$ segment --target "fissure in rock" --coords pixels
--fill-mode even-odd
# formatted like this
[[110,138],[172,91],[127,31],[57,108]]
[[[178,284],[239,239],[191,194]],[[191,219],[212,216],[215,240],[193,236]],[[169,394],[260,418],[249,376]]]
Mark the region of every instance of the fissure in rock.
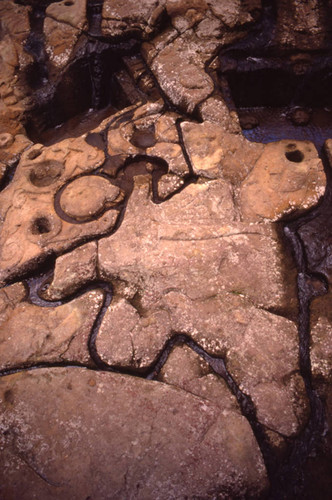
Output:
[[[316,52],[299,52],[279,49],[275,40],[276,13],[273,6],[266,5],[265,15],[259,25],[259,31],[234,46],[229,47],[220,54],[220,85],[231,109],[236,109],[243,133],[250,141],[267,143],[284,139],[290,139],[289,151],[285,153],[287,160],[300,164],[304,159],[303,153],[296,148],[296,140],[309,140],[314,142],[323,162],[328,182],[324,197],[319,206],[307,214],[285,225],[284,230],[293,251],[298,270],[298,287],[299,309],[298,323],[300,372],[304,380],[310,404],[310,416],[306,427],[290,446],[289,456],[275,468],[270,470],[271,478],[271,499],[300,498],[310,481],[306,464],[308,457],[315,455],[321,447],[322,437],[326,431],[324,404],[312,380],[310,349],[310,306],[314,298],[327,293],[330,274],[331,206],[331,155],[329,145],[324,151],[323,144],[332,136],[332,103],[330,90],[332,81],[332,54],[330,48]],[[320,467],[319,458],[316,467]]]

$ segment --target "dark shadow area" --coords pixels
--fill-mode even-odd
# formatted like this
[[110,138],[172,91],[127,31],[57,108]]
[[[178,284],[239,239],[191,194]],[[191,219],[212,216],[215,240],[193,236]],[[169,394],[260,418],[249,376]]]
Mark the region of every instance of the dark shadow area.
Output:
[[[117,74],[123,67],[121,55],[112,49],[98,42],[89,42],[84,56],[76,60],[70,65],[53,91],[49,96],[45,90],[44,102],[37,103],[27,116],[26,129],[29,138],[35,142],[49,143],[59,128],[70,121],[72,130],[82,122],[88,121],[90,126],[91,111],[99,111],[107,108],[107,116],[129,105],[128,99],[118,79]],[[104,117],[100,112],[100,120]],[[82,133],[81,127],[78,135]]]
[[[286,106],[298,106],[319,108],[332,106],[331,88],[332,84],[332,62],[327,58],[316,58],[306,63],[311,65],[300,72],[296,65],[286,61],[276,61],[272,59],[264,59],[247,57],[243,60],[238,60],[236,70],[229,70],[224,73],[228,81],[234,103],[237,108],[266,107],[277,108]],[[321,65],[326,66],[321,69]]]
[[288,47],[282,44],[278,38],[278,2],[274,0],[263,0],[261,17],[246,37],[222,50],[219,55],[220,63],[219,82],[222,93],[230,109],[237,111],[244,136],[251,141],[265,143],[288,139],[313,141],[320,153],[325,139],[332,137],[332,51],[330,39],[326,41],[324,50],[302,50]]
[[96,36],[101,36],[101,23],[102,11],[104,0],[87,0],[87,12],[88,26],[88,30],[89,34]]
[[263,57],[255,57],[245,52],[233,52],[229,49],[221,58],[221,67],[226,69],[221,71],[220,76],[222,87],[228,89],[228,104],[231,109],[236,109],[244,135],[249,141],[267,143],[283,139],[310,140],[314,142],[318,150],[321,151],[324,141],[332,135],[332,56],[324,55],[305,54],[281,58],[271,57],[267,55]]

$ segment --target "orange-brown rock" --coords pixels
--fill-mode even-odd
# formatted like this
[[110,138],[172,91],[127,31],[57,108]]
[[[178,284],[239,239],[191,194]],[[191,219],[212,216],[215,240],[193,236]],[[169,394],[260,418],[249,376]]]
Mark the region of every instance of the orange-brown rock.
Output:
[[103,177],[95,175],[87,175],[74,179],[71,183],[67,184],[61,194],[59,202],[61,208],[66,215],[78,221],[91,221],[98,217],[108,209],[115,206],[123,200],[123,194],[119,188]]
[[315,205],[324,193],[326,181],[322,163],[313,144],[308,141],[289,141],[285,140],[277,143],[271,143],[265,146],[263,153],[248,176],[242,184],[239,197],[241,213],[244,220],[253,221],[276,220],[289,213],[310,208]]
[[[174,113],[166,112],[162,114],[162,107],[159,101],[156,103],[132,107],[132,113],[128,120],[113,119],[108,130],[108,151],[112,158],[120,158],[120,166],[130,159],[134,159],[136,155],[145,154],[151,161],[160,160],[167,165],[167,174],[161,177],[158,184],[158,189],[159,195],[163,198],[175,192],[182,186],[183,182],[182,178],[189,174],[189,169],[182,149],[181,142],[176,125],[179,115]],[[120,119],[122,113],[121,112],[117,115]]]
[[[98,260],[102,277],[115,283],[124,283],[118,289],[102,323],[96,344],[98,352],[103,361],[113,366],[144,368],[151,364],[173,332],[186,333],[212,354],[226,356],[235,377],[257,404],[258,415],[265,424],[279,432],[289,435],[298,432],[306,417],[306,406],[302,378],[295,376],[285,383],[286,375],[298,370],[296,326],[290,321],[253,307],[250,302],[263,307],[290,311],[289,307],[295,300],[295,282],[286,281],[283,273],[276,234],[267,225],[239,223],[228,183],[220,180],[191,185],[170,200],[156,206],[151,202],[146,178],[137,178],[137,183],[128,205],[125,219],[117,232],[112,237],[100,240]],[[288,410],[278,416],[279,405],[287,406]],[[302,401],[299,405],[290,403],[298,398]],[[135,216],[138,209],[140,214],[140,225]],[[265,396],[270,390],[274,397],[270,399]],[[186,206],[185,212],[179,210],[178,206]],[[262,371],[256,372],[258,364]]]
[[189,155],[194,173],[204,178],[216,178],[221,177],[229,181],[236,186],[245,179],[248,174],[259,157],[263,149],[263,145],[249,142],[242,135],[235,133],[230,133],[224,129],[229,124],[230,116],[221,115],[226,119],[216,123],[214,119],[207,120],[200,124],[193,122],[183,122],[181,126],[183,133],[184,144]]
[[26,500],[30,497],[76,499],[89,497],[99,499],[110,495],[120,498],[131,496],[138,499],[205,497],[213,492],[224,497],[230,490],[239,497],[246,493],[255,498],[264,493],[268,483],[262,457],[248,423],[233,404],[233,397],[224,389],[225,406],[222,412],[216,402],[169,385],[111,373],[101,373],[79,368],[54,368],[37,370],[5,377],[0,380],[1,415],[1,442],[0,475],[2,496],[9,498],[14,495]]
[[74,293],[88,283],[97,279],[97,242],[93,241],[84,244],[72,251],[61,256],[56,259],[54,274],[52,281],[43,294],[44,297],[49,300],[58,300]]
[[[190,33],[186,32],[182,37],[178,37],[170,44],[166,45],[151,62],[151,68],[157,79],[163,91],[170,100],[179,108],[184,111],[190,112],[213,92],[214,87],[213,82],[204,69],[205,57],[202,56],[202,45],[195,37],[190,37]],[[216,48],[218,42],[213,42],[214,47],[207,48],[208,52]],[[147,47],[145,52],[147,58],[149,49]],[[175,68],[181,67],[181,73]]]
[[[99,234],[103,234],[113,228],[119,215],[118,210],[108,210],[95,220],[89,221],[83,224],[73,224],[62,218],[62,214],[58,215],[54,202],[54,197],[63,185],[80,174],[90,172],[102,164],[104,160],[104,153],[100,150],[87,144],[83,138],[65,140],[53,146],[47,147],[37,145],[23,154],[17,169],[14,180],[0,195],[1,203],[2,230],[0,240],[1,263],[0,274],[0,281],[4,281],[10,277],[16,276],[34,266],[52,252],[63,253],[67,249]],[[93,200],[96,195],[91,194]]]
[[133,33],[142,38],[146,38],[152,34],[164,9],[164,0],[145,0],[143,3],[132,0],[106,0],[103,2],[102,19],[102,32],[104,36],[116,37],[125,36]]
[[[63,0],[59,1],[1,0],[0,11],[0,374],[0,497],[6,499],[113,499],[154,500],[292,497],[324,498],[324,469],[314,467],[314,453],[324,450],[326,462],[331,456],[331,434],[324,426],[323,406],[331,424],[330,386],[332,371],[330,293],[313,301],[298,301],[311,286],[318,297],[330,280],[329,187],[320,207],[315,208],[327,185],[322,165],[313,143],[290,140],[266,144],[264,119],[274,117],[297,137],[310,131],[322,142],[331,127],[316,130],[315,119],[329,103],[328,84],[320,96],[318,82],[330,79],[328,2],[281,0],[275,4],[258,0]],[[266,112],[242,108],[231,80],[241,74],[245,79],[253,71],[267,78],[293,73],[289,85],[302,100],[284,112],[273,106]],[[288,223],[285,234],[298,239],[299,275],[285,242],[283,217],[301,214],[310,207],[310,218]],[[310,360],[306,359],[305,330],[311,305]],[[304,472],[318,478],[319,488],[307,479],[302,492],[298,479]],[[332,160],[332,139],[326,143],[327,159]],[[249,141],[257,132],[264,144]]]
[[[252,21],[253,19],[249,12],[246,9],[239,0],[224,0],[221,2],[217,0],[209,0],[208,3],[210,7],[213,14],[218,18],[229,28],[233,28],[237,25],[245,24]],[[260,7],[260,2],[257,2],[258,4],[256,8]]]
[[10,0],[3,0],[0,4],[1,34],[0,41],[0,50],[1,54],[0,61],[0,132],[15,134],[23,132],[22,121],[23,115],[28,103],[27,96],[29,92],[22,77],[24,73],[33,60],[30,54],[24,50],[24,46],[30,32],[29,17],[30,7],[26,5],[20,5]]
[[8,168],[12,167],[19,160],[21,153],[29,147],[31,143],[24,134],[19,134],[14,136],[8,132],[0,133],[0,180]]
[[68,62],[73,52],[76,43],[83,30],[87,28],[86,11],[86,0],[74,0],[51,3],[46,10],[46,17],[44,23],[44,30],[46,50],[49,57],[50,62],[59,69],[64,68]]
[[1,347],[0,366],[1,370],[14,368],[20,366],[28,366],[46,362],[61,362],[68,361],[78,363],[92,364],[88,349],[88,340],[95,320],[103,302],[103,292],[98,290],[88,292],[70,303],[54,307],[41,307],[32,304],[25,300],[22,289],[18,290],[19,285],[15,284],[0,291],[0,341]]

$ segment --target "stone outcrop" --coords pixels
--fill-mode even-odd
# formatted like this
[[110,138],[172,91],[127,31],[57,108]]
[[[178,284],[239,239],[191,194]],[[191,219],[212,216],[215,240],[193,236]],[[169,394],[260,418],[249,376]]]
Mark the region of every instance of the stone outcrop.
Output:
[[72,0],[52,3],[46,8],[46,17],[44,23],[45,44],[47,53],[49,58],[49,61],[59,69],[64,68],[68,62],[76,44],[83,30],[87,30],[86,8],[87,0]]
[[240,203],[241,211],[246,220],[277,220],[291,212],[312,208],[322,196],[325,190],[325,175],[322,163],[313,144],[309,142],[291,142],[286,140],[266,145],[264,151],[252,170],[241,186],[240,195]]
[[89,496],[102,499],[112,491],[112,496],[122,498],[135,493],[135,497],[143,499],[168,498],[212,494],[226,495],[232,490],[240,497],[245,492],[254,498],[264,492],[267,482],[262,458],[247,422],[237,409],[232,397],[222,383],[219,390],[225,401],[222,412],[213,398],[196,396],[184,390],[167,385],[126,376],[94,372],[80,368],[64,369],[57,368],[8,376],[1,380],[1,449],[1,494],[6,497],[18,494],[23,500],[33,494],[39,497],[74,499]]
[[[271,382],[275,387],[290,373],[297,370],[296,328],[292,322],[252,307],[250,303],[269,309],[288,310],[294,300],[294,284],[285,281],[278,253],[277,237],[263,225],[247,225],[234,221],[236,216],[229,186],[223,181],[214,181],[191,185],[175,197],[156,207],[150,199],[148,180],[143,177],[138,180],[128,205],[126,217],[119,230],[110,238],[99,240],[99,261],[101,277],[115,282],[115,295],[103,321],[96,345],[102,360],[113,366],[144,368],[151,364],[173,332],[185,333],[194,339],[209,353],[227,357],[234,373],[237,365],[243,367],[246,373],[239,376],[238,383],[245,387],[245,378],[251,379],[249,361],[253,363],[253,373],[257,362],[250,351],[246,354],[246,346],[255,345],[258,357],[271,350],[271,357],[267,363],[267,369],[272,371],[261,378],[270,381],[264,390],[255,381],[248,382],[248,391],[255,400],[255,389],[260,392],[261,406],[265,407],[267,393],[272,392]],[[293,396],[282,396],[268,420],[278,422],[277,411],[283,397],[296,400],[303,389],[290,380],[288,390]],[[288,431],[281,427],[278,432],[290,432],[293,424],[297,430],[297,417],[290,417]],[[293,341],[293,353],[287,369],[283,364],[291,351],[290,346]],[[259,331],[262,338],[254,338],[259,333],[249,326],[260,323]],[[138,209],[142,219],[138,227],[135,214]],[[187,206],[185,214],[179,211],[178,206]],[[289,332],[282,341],[280,330]],[[270,360],[276,359],[275,372]],[[273,390],[275,403],[278,391]],[[239,335],[236,348],[236,331]],[[229,220],[233,209],[233,221]],[[268,345],[262,340],[266,337]]]
[[[83,219],[88,221],[84,224],[73,224],[72,220],[75,216],[75,209],[70,211],[69,192],[73,183],[82,183],[82,179],[75,181],[66,188],[67,182],[79,175],[91,172],[104,162],[103,152],[87,144],[83,138],[66,140],[53,147],[46,148],[36,145],[23,154],[17,169],[14,180],[1,195],[2,204],[0,245],[1,249],[1,266],[0,277],[1,281],[25,271],[52,253],[61,253],[67,249],[99,234],[104,234],[113,228],[119,214],[118,210],[103,210],[109,208],[107,199],[112,195],[105,193],[106,198],[100,192],[101,199],[93,198],[93,206],[87,209],[93,211],[102,208],[102,212],[99,218],[91,220],[89,213],[83,214]],[[67,206],[61,207],[61,196],[60,203],[61,212],[59,216],[53,199],[62,187],[65,186],[62,196],[67,197]],[[61,214],[67,208],[71,217],[70,222]],[[110,184],[110,190],[119,193],[117,189]],[[24,205],[23,219],[21,210]],[[119,202],[123,201],[120,196]],[[117,205],[112,202],[111,206]]]
[[0,342],[1,346],[0,370],[16,368],[18,366],[29,366],[47,362],[52,363],[67,361],[89,365],[93,364],[88,349],[88,342],[92,327],[103,301],[103,293],[98,290],[90,291],[68,304],[61,305],[57,307],[39,307],[28,302],[25,298],[25,290],[22,284],[17,283],[1,290]]
[[56,260],[53,279],[51,283],[47,288],[43,294],[46,299],[51,300],[58,300],[73,294],[88,283],[97,280],[97,242],[93,241],[82,245],[70,252],[63,255]]
[[103,4],[102,19],[101,29],[104,36],[116,37],[129,35],[131,36],[135,35],[144,38],[149,37],[154,30],[163,12],[165,0],[148,0],[142,3],[132,0],[129,1],[105,0]]
[[0,47],[1,54],[0,63],[0,132],[14,134],[23,132],[22,122],[28,99],[22,76],[28,67],[32,62],[32,56],[22,49],[28,38],[30,29],[29,22],[29,15],[30,7],[23,5],[19,5],[9,0],[1,1],[0,10],[1,26]]
[[311,332],[312,332],[311,343],[311,358],[313,374],[316,378],[322,377],[328,380],[331,378],[332,370],[332,349],[331,345],[332,327],[332,321],[330,303],[331,305],[331,293],[330,293],[314,301],[312,305]]
[[308,50],[317,49],[324,47],[326,40],[328,29],[323,19],[328,19],[329,13],[328,6],[323,4],[316,0],[311,0],[307,1],[299,0],[295,2],[288,0],[281,0],[278,4],[278,30],[277,34],[278,42],[286,49]]
[[[310,66],[331,70],[326,56],[329,6],[313,0],[309,2],[281,0],[274,9],[259,0],[165,0],[129,1],[106,0],[20,1],[3,0],[0,4],[0,446],[0,498],[127,499],[196,499],[298,497],[303,493],[297,475],[305,474],[304,488],[314,500],[316,469],[309,470],[315,452],[331,458],[331,433],[324,425],[323,405],[326,409],[326,424],[331,426],[331,375],[332,371],[330,293],[321,297],[331,280],[330,186],[323,198],[329,176],[312,141],[291,138],[267,143],[249,142],[250,133],[262,125],[253,111],[254,102],[241,112],[242,81],[236,93],[226,79],[238,72],[245,80],[250,72],[261,71],[264,82],[283,68],[297,82]],[[282,115],[304,139],[317,109],[297,105]],[[331,139],[326,142],[327,158],[332,165]],[[274,54],[267,64],[260,56],[266,52]],[[325,487],[317,490],[324,499]]]

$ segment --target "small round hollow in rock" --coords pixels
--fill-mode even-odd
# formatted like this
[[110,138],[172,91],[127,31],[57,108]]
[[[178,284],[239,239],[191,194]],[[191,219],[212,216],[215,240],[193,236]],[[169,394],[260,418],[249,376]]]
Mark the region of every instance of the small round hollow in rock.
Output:
[[43,234],[48,233],[51,231],[52,227],[50,222],[48,218],[43,216],[39,217],[34,220],[31,226],[31,230],[32,234]]
[[304,154],[299,150],[297,149],[293,151],[287,151],[285,154],[286,157],[289,161],[299,163],[303,161],[304,157]]

